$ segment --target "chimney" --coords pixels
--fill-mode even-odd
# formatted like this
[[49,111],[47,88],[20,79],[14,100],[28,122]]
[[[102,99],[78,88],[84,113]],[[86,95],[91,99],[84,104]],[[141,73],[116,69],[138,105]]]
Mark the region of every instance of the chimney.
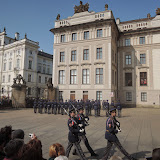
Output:
[[17,31],[15,34],[15,39],[18,40],[19,40],[19,33]]
[[116,22],[117,25],[120,24],[120,18],[118,18],[117,17]]

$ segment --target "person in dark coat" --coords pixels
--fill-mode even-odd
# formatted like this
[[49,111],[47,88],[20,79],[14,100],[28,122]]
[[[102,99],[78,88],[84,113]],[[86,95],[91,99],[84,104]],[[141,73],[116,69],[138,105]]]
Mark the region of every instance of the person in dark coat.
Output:
[[122,107],[119,99],[116,105],[116,107],[118,111],[118,117],[120,118],[121,117],[121,113]]
[[69,157],[69,152],[70,154],[71,149],[73,146],[74,145],[75,149],[76,147],[77,152],[81,159],[82,160],[86,160],[86,158],[80,146],[79,141],[78,133],[80,133],[84,132],[84,129],[80,129],[79,126],[79,122],[77,118],[75,116],[75,111],[72,107],[69,111],[70,117],[68,120],[68,129],[69,127],[68,140],[69,140],[68,145],[66,151],[66,156]]
[[[108,118],[106,122],[106,126],[105,139],[107,139],[108,142],[107,145],[104,156],[103,156],[102,160],[107,160],[110,153],[110,151],[112,147],[113,143],[129,160],[136,160],[128,153],[127,153],[125,149],[124,149],[119,141],[118,137],[115,135],[119,132],[121,132],[121,130],[119,126],[120,126],[120,123],[116,120],[115,116],[116,118],[116,108],[114,107],[113,106],[110,110],[110,114],[111,114],[109,118]],[[118,129],[116,128],[118,125]]]
[[97,99],[94,104],[93,103],[95,113],[95,117],[99,116],[98,115],[98,104]]
[[33,107],[34,109],[34,113],[37,113],[37,105],[38,107],[37,98],[36,100],[35,98]]
[[[79,141],[80,139],[79,144],[81,140],[83,141],[85,145],[89,152],[90,152],[91,156],[98,156],[93,150],[89,144],[88,140],[86,136],[86,134],[85,127],[89,125],[88,121],[89,119],[89,117],[88,116],[84,116],[83,112],[84,114],[84,109],[81,105],[78,109],[77,119],[79,120],[81,128],[84,129],[84,132],[82,132],[78,133],[79,139]],[[73,153],[75,154],[76,152],[76,148]]]

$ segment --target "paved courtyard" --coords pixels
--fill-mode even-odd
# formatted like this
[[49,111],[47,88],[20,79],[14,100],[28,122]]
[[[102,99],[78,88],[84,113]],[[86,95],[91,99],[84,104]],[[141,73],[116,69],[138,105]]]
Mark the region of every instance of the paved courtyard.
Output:
[[[160,109],[142,108],[132,108],[130,109],[123,109],[122,114],[122,118],[120,118],[122,132],[118,134],[119,139],[122,144],[126,150],[138,159],[143,159],[147,156],[151,156],[151,151],[155,148],[160,147]],[[0,110],[0,128],[6,125],[12,125],[14,129],[23,129],[25,132],[25,142],[29,141],[28,133],[35,133],[42,142],[43,148],[43,154],[44,158],[48,158],[49,146],[57,142],[62,144],[66,148],[68,140],[67,139],[68,134],[67,121],[68,117],[66,115],[62,116],[63,115],[34,114],[32,109],[25,109],[21,110]],[[99,160],[102,156],[107,143],[104,137],[105,129],[105,125],[106,119],[104,111],[101,111],[101,117],[94,118],[96,117],[91,116],[89,121],[90,125],[86,128],[88,140],[89,140],[90,144],[97,154],[99,154]],[[88,159],[92,159],[89,154],[84,145],[82,141],[81,143],[82,148],[85,154]],[[113,147],[111,155],[115,154],[124,157],[117,149]],[[70,160],[78,160],[79,158],[78,156],[74,156],[70,153]]]

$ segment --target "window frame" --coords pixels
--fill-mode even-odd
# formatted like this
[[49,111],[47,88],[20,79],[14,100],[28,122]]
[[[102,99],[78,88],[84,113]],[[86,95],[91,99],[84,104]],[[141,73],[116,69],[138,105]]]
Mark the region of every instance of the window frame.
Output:
[[103,84],[103,68],[96,68],[96,84]]
[[[132,72],[126,72],[125,74],[125,86],[128,87],[132,87],[133,85],[133,81]],[[131,80],[132,81],[128,82],[127,81]],[[126,76],[127,75],[132,75],[130,76]],[[131,78],[132,79],[130,79],[130,78]],[[130,85],[130,83],[131,83],[131,84]]]
[[70,69],[70,84],[72,85],[77,84],[77,70],[76,69],[72,69],[71,71]]
[[76,50],[72,50],[71,53],[71,61],[76,61],[77,57],[77,51]]
[[140,72],[140,86],[147,86],[147,72]]
[[103,53],[102,47],[98,48],[96,50],[96,59],[102,59]]
[[[82,84],[89,84],[90,82],[90,70],[88,69],[82,69]],[[84,72],[85,72],[85,73],[84,74]]]
[[103,37],[103,29],[97,29],[97,38],[99,38]]
[[83,60],[89,60],[89,49],[84,49],[83,52]]
[[147,102],[147,92],[141,92],[141,102]]
[[60,62],[65,62],[65,52],[60,52]]

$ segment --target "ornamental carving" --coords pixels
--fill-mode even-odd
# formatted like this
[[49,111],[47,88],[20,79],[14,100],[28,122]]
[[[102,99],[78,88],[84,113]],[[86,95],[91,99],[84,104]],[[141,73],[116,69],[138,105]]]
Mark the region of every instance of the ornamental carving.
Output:
[[84,12],[89,10],[89,3],[86,3],[84,6],[83,3],[84,2],[80,1],[80,5],[78,6],[75,5],[74,9],[74,13],[79,13]]
[[160,15],[160,8],[157,8],[156,13],[158,15]]

